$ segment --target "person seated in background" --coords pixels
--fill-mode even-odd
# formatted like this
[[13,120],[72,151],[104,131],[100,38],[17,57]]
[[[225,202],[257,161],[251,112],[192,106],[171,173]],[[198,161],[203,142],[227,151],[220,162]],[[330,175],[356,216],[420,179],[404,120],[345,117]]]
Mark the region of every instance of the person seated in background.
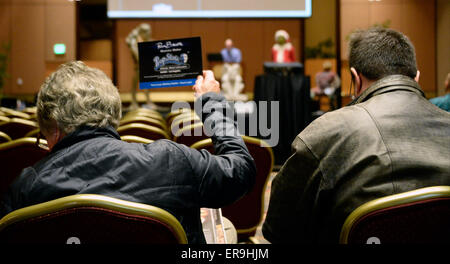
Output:
[[323,64],[323,70],[317,73],[315,77],[316,81],[316,86],[312,88],[312,97],[316,96],[325,95],[329,97],[330,101],[330,109],[334,110],[337,106],[333,103],[336,99],[335,93],[337,88],[339,88],[340,84],[340,78],[336,73],[332,71],[332,63],[329,61],[325,61]]
[[121,115],[121,103],[118,91],[109,78],[100,70],[88,67],[82,62],[70,62],[63,65],[46,79],[39,92],[37,103],[37,118],[42,135],[46,138],[51,151],[49,155],[33,166],[25,169],[11,186],[0,202],[0,217],[14,210],[65,196],[84,193],[99,194],[134,202],[143,203],[159,207],[168,211],[178,219],[186,232],[189,243],[205,243],[200,217],[200,207],[218,208],[231,204],[249,191],[255,180],[256,170],[254,162],[233,121],[221,112],[230,108],[223,96],[219,94],[220,88],[211,71],[204,71],[204,76],[199,76],[194,86],[198,102],[202,104],[202,112],[197,114],[203,118],[203,122],[211,123],[212,137],[217,156],[205,150],[199,151],[169,140],[158,140],[150,144],[129,143],[122,141],[116,131]]
[[272,183],[269,207],[262,231],[265,238],[273,243],[338,243],[341,229],[346,217],[356,208],[366,202],[382,197],[430,186],[443,185],[450,185],[450,114],[435,107],[424,97],[424,93],[418,83],[419,78],[414,47],[409,39],[401,33],[390,29],[373,28],[365,31],[358,31],[351,35],[349,46],[349,65],[357,97],[349,106],[327,113],[315,120],[296,137],[292,144],[294,153],[284,164]]
[[240,50],[238,48],[234,47],[232,39],[229,38],[225,40],[225,49],[224,47],[221,51],[222,58],[224,63],[240,63],[242,59],[242,55]]
[[278,63],[290,63],[295,62],[295,54],[293,45],[291,44],[289,35],[287,31],[283,30],[277,30],[275,34],[275,43],[272,47],[272,61]]
[[430,99],[430,102],[442,109],[448,112],[450,112],[450,73],[448,73],[445,82],[444,82],[446,94],[443,96],[437,97]]

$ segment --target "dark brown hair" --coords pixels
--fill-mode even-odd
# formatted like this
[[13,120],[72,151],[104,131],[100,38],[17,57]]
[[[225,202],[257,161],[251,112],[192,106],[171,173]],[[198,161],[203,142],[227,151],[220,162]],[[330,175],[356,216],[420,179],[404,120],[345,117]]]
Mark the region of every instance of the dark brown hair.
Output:
[[416,59],[414,46],[408,38],[403,34],[394,30],[390,29],[376,27],[367,30],[354,32],[350,37],[349,52],[349,66],[355,68],[357,72],[361,73],[367,78],[371,80],[377,80],[389,75],[400,74],[414,78],[417,73]]

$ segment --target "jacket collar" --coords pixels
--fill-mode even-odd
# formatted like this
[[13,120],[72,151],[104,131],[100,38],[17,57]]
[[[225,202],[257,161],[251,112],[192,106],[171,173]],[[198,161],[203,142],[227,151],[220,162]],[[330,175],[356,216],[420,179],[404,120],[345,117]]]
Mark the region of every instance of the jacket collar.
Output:
[[372,97],[383,93],[400,90],[405,90],[413,92],[420,96],[425,97],[424,93],[421,89],[417,82],[409,77],[402,75],[391,75],[378,80],[374,83],[368,88],[360,94],[357,98],[352,101],[349,105],[354,105],[366,101]]
[[51,152],[55,152],[59,150],[70,146],[82,141],[93,138],[102,137],[109,137],[113,138],[120,139],[120,136],[114,128],[110,126],[102,128],[102,127],[81,126],[71,133],[65,136],[62,140],[55,144]]

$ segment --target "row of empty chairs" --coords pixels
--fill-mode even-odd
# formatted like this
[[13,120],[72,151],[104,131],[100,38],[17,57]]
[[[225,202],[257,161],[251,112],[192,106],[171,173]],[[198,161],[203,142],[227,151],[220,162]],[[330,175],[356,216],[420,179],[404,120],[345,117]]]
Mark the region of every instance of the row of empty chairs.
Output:
[[[117,130],[120,136],[130,135],[137,136],[151,140],[166,139],[171,139],[175,141],[189,146],[199,140],[207,138],[202,128],[202,123],[199,117],[193,112],[189,110],[183,110],[171,112],[167,115],[166,119],[156,111],[143,108],[127,113],[120,121],[120,124]],[[38,123],[33,119],[25,119],[31,117],[29,114],[13,110],[8,110],[8,112],[3,108],[4,110],[0,112],[0,132],[0,143],[5,142],[24,137],[36,137],[39,132]],[[1,115],[7,113],[10,115]]]
[[[167,115],[166,119],[156,111],[142,108],[128,113],[120,120],[120,124],[117,130],[120,136],[136,136],[148,139],[148,140],[171,139],[177,142],[189,145],[206,137],[202,128],[202,123],[199,117],[191,111],[182,110],[172,112]],[[2,115],[8,112],[4,110],[0,112],[0,143],[6,142],[23,137],[37,137],[39,130],[37,122],[31,119],[24,119],[31,116],[29,114],[14,110],[8,110],[10,115]],[[188,138],[186,142],[184,135],[201,135],[194,138]],[[192,133],[185,132],[192,129]],[[28,115],[22,117],[20,114]]]
[[208,138],[203,128],[203,124],[200,118],[190,109],[182,109],[171,112],[164,118],[158,112],[147,109],[138,109],[124,115],[117,130],[120,136],[129,135],[133,135],[153,140],[164,139],[170,139],[176,142],[189,146],[198,141]]
[[35,107],[30,107],[26,108],[21,111],[19,111],[12,109],[4,107],[0,107],[0,116],[4,116],[12,118],[20,118],[28,120],[31,120],[35,121],[36,120],[36,116],[37,108]]
[[0,143],[8,142],[14,139],[25,137],[35,134],[39,131],[37,122],[36,121],[36,107],[25,108],[23,111],[19,111],[11,109],[4,107],[0,107]]

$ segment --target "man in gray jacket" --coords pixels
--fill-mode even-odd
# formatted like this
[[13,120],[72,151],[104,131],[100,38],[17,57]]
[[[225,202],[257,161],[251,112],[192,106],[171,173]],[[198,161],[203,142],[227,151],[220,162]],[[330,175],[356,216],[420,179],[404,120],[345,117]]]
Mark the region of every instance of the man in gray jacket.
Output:
[[295,152],[285,163],[272,183],[270,202],[266,219],[263,228],[264,237],[274,243],[337,243],[342,225],[346,217],[361,204],[377,198],[429,186],[440,185],[450,185],[450,114],[433,105],[427,100],[418,84],[419,72],[416,67],[416,61],[414,47],[408,38],[401,33],[388,29],[375,28],[354,33],[350,41],[349,63],[357,97],[349,106],[326,114],[316,120],[297,136],[292,145]]
[[0,201],[0,217],[16,209],[69,195],[85,193],[103,195],[134,202],[149,204],[167,210],[178,219],[186,232],[189,243],[205,243],[200,216],[200,207],[218,208],[231,204],[247,193],[252,187],[255,180],[256,170],[254,162],[232,119],[224,115],[223,111],[230,107],[223,96],[219,94],[220,88],[211,71],[205,71],[203,76],[199,76],[193,88],[198,98],[196,102],[203,104],[197,114],[202,117],[204,122],[210,124],[212,139],[217,155],[212,155],[207,150],[198,151],[187,146],[167,140],[158,140],[150,144],[127,143],[121,140],[116,130],[121,116],[121,103],[118,91],[109,78],[101,71],[87,66],[81,62],[67,62],[47,78],[40,90],[37,102],[37,116],[41,132],[45,137],[51,150],[48,156],[33,166],[25,169],[12,185]]

